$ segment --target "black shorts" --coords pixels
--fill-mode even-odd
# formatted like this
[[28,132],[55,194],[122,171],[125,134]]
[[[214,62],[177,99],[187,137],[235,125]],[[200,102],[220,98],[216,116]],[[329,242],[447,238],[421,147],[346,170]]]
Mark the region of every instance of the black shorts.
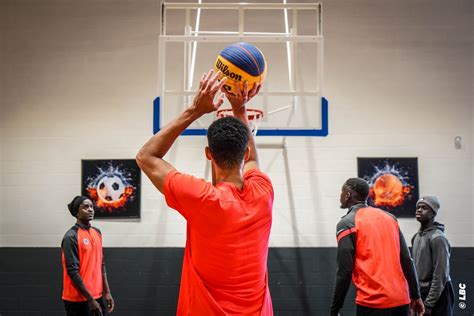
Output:
[[410,310],[409,304],[405,305],[404,305],[391,308],[381,309],[365,307],[366,306],[357,305],[356,310],[356,315],[359,316],[409,316]]
[[[63,300],[64,304],[67,314],[67,316],[95,316],[89,309],[87,301],[81,302],[74,302]],[[102,297],[95,300],[98,302],[101,307],[102,311],[102,315],[106,315],[106,310],[103,301]]]

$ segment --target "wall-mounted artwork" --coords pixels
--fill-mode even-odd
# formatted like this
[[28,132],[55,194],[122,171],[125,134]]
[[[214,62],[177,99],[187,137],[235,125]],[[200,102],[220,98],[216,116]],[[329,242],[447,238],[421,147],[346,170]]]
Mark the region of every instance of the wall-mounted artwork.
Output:
[[358,158],[358,176],[366,180],[369,184],[370,190],[368,204],[386,210],[398,217],[414,217],[416,204],[419,197],[418,176],[418,165],[417,158]]
[[140,196],[141,172],[135,160],[131,159],[120,159],[116,160],[82,160],[82,194],[91,198],[95,206],[95,218],[140,218]]

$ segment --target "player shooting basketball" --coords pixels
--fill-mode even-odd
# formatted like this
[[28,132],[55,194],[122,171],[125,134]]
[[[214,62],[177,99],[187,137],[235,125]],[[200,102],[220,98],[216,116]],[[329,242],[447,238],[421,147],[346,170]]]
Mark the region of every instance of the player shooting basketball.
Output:
[[237,85],[235,95],[226,94],[232,106],[234,116],[218,119],[210,125],[207,136],[208,145],[205,149],[205,155],[212,163],[212,183],[178,171],[163,158],[180,134],[194,121],[203,115],[216,111],[223,102],[224,94],[213,100],[227,80],[218,81],[219,73],[213,74],[212,70],[202,77],[198,91],[191,106],[164,127],[143,146],[137,156],[138,164],[159,191],[163,193],[168,205],[179,212],[187,220],[187,238],[182,273],[177,315],[225,315],[229,314],[252,315],[273,315],[271,298],[269,292],[267,272],[268,243],[272,219],[273,193],[272,184],[267,176],[259,170],[256,148],[248,125],[245,104],[260,91],[258,83],[249,91],[246,83],[242,92]]

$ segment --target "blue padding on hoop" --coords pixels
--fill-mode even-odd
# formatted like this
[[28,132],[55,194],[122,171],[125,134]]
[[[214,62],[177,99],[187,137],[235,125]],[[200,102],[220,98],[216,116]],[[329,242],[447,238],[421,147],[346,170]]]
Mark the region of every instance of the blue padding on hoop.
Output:
[[161,126],[160,115],[161,115],[160,106],[160,97],[156,97],[153,102],[153,134],[155,134],[160,130]]
[[[294,136],[317,137],[325,137],[329,134],[328,119],[328,100],[323,97],[321,101],[321,129],[259,129],[257,132],[257,136]],[[160,129],[160,97],[157,97],[153,102],[153,134],[157,133]],[[207,135],[207,129],[187,129],[180,135],[187,136],[203,136]]]

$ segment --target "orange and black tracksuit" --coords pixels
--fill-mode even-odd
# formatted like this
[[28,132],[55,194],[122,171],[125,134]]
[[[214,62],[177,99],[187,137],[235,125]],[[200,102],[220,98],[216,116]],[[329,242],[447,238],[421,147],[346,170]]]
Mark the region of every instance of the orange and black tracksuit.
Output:
[[63,289],[62,298],[64,301],[77,302],[83,302],[87,301],[86,297],[78,290],[76,286],[81,280],[94,299],[102,298],[103,288],[103,276],[105,273],[105,264],[103,259],[102,240],[102,236],[100,230],[91,226],[84,226],[76,223],[72,228],[68,230],[63,238],[61,246],[62,250],[63,280]]
[[370,207],[364,202],[351,207],[348,212],[340,221],[337,226],[337,240],[338,244],[336,284],[331,307],[331,315],[337,315],[342,306],[350,284],[351,278],[357,290],[356,305],[370,309],[388,309],[410,304],[410,299],[416,299],[420,297],[419,288],[416,271],[403,235],[399,228],[396,218],[391,214],[376,208]]

